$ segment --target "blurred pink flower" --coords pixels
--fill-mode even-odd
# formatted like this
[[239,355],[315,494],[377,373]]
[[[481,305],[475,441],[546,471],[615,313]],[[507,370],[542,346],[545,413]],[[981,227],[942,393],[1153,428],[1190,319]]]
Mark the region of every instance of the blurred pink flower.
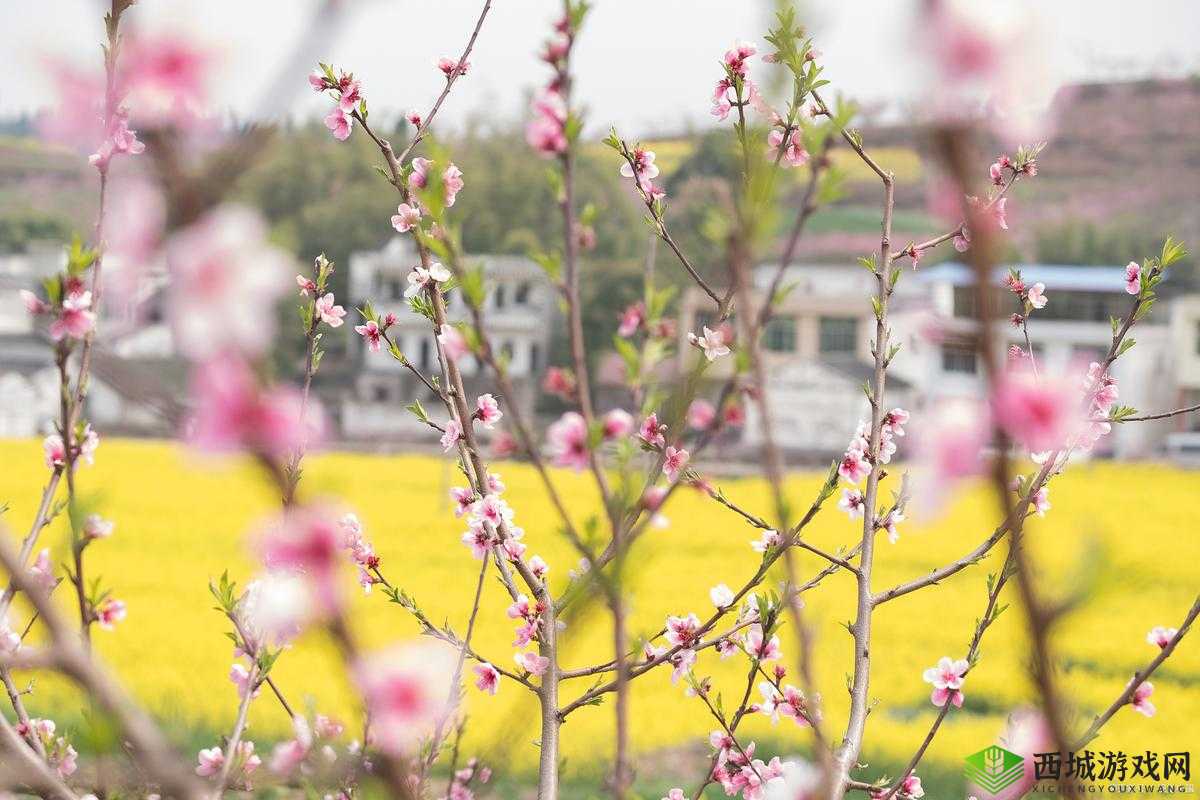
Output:
[[372,732],[376,746],[393,755],[405,754],[430,732],[439,719],[451,711],[445,706],[456,661],[454,650],[445,645],[434,643],[423,643],[415,645],[398,645],[362,658],[355,667],[354,676],[372,723]]
[[319,407],[310,402],[306,410],[300,394],[289,387],[261,388],[249,366],[237,356],[217,356],[199,365],[193,373],[192,383],[195,406],[189,426],[189,441],[199,449],[212,452],[228,452],[242,449],[281,459],[300,446],[320,442],[324,427]]
[[267,243],[265,227],[257,213],[241,206],[225,205],[210,212],[195,224],[173,236],[168,245],[167,256],[172,279],[170,312],[177,343],[188,357],[202,359],[224,351],[232,351],[255,355],[266,351],[274,336],[275,301],[286,289],[291,264],[285,253]]
[[1037,452],[1057,449],[1064,445],[1073,428],[1079,399],[1068,384],[1045,376],[1039,381],[1030,370],[1018,367],[1005,372],[993,389],[990,406],[995,419],[1008,436],[1032,452]]
[[582,416],[575,411],[565,413],[547,429],[547,441],[556,465],[581,470],[589,464],[588,437],[587,426]]

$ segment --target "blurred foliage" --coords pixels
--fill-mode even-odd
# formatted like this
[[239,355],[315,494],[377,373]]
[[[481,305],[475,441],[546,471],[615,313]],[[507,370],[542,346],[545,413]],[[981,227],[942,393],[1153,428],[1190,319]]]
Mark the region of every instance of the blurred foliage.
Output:
[[[1169,232],[1158,232],[1144,221],[1123,223],[1116,221],[1099,226],[1092,222],[1074,219],[1063,222],[1039,227],[1035,234],[1035,257],[1041,263],[1088,265],[1123,265],[1131,261],[1141,262],[1148,254],[1156,253]],[[1194,271],[1194,257],[1190,255],[1173,267],[1173,276],[1187,276],[1176,280],[1189,281]]]
[[20,253],[26,251],[30,243],[40,241],[60,242],[69,239],[72,229],[70,221],[61,216],[33,211],[24,211],[10,215],[0,216],[0,253]]

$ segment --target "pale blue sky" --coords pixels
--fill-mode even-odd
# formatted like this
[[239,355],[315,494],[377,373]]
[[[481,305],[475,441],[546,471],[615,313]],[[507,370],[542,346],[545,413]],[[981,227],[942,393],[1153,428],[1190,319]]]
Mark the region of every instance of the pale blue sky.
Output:
[[[708,124],[708,94],[719,72],[714,62],[735,39],[760,40],[770,3],[750,0],[599,0],[577,49],[578,91],[589,107],[592,131],[616,123],[631,136]],[[1183,74],[1200,71],[1200,1],[1168,0],[1134,4],[1119,0],[985,0],[990,12],[1018,19],[1034,41],[1049,87],[1082,80]],[[460,50],[478,11],[480,0],[349,0],[351,9],[342,28],[319,48],[318,55],[356,72],[376,112],[427,106],[442,82],[432,63],[439,57]],[[179,26],[216,45],[222,55],[217,106],[244,116],[255,116],[271,75],[276,74],[316,0],[141,0],[128,15],[151,27]],[[867,103],[910,102],[916,97],[912,29],[916,0],[808,0],[803,11],[835,86]],[[470,113],[508,119],[523,113],[524,91],[545,79],[545,69],[534,56],[560,3],[553,0],[497,0],[473,57],[474,71],[459,86],[444,113],[445,124],[460,124]],[[99,58],[100,4],[95,0],[0,0],[0,49],[10,55],[0,96],[0,116],[38,107],[49,90],[40,64],[47,53]],[[312,113],[326,104],[305,92],[304,74],[295,75],[296,94],[285,102],[292,113]]]

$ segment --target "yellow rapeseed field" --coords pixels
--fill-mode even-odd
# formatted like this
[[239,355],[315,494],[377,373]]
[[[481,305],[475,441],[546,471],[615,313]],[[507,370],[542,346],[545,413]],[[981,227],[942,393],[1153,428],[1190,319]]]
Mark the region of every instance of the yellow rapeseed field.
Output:
[[[129,606],[129,618],[114,632],[97,631],[97,648],[135,695],[182,738],[200,729],[215,738],[233,719],[237,697],[227,676],[232,654],[205,585],[225,568],[243,583],[254,569],[246,545],[256,522],[274,510],[278,503],[248,463],[202,460],[170,444],[112,440],[102,443],[95,466],[79,472],[80,491],[117,525],[115,536],[88,551],[89,574],[100,575]],[[1069,617],[1055,642],[1065,661],[1061,682],[1084,715],[1106,705],[1155,650],[1144,639],[1151,626],[1177,624],[1196,594],[1200,539],[1196,532],[1200,475],[1160,465],[1077,465],[1053,483],[1050,515],[1033,521],[1029,533],[1048,585],[1061,592],[1087,588],[1087,605]],[[452,515],[446,492],[458,476],[450,461],[431,457],[328,454],[309,459],[302,484],[308,496],[333,496],[360,516],[390,578],[416,597],[430,616],[462,631],[479,565],[458,541],[463,527]],[[868,756],[876,764],[897,764],[919,744],[934,713],[920,673],[943,655],[961,656],[985,598],[985,575],[1000,562],[996,555],[943,584],[888,604],[877,614]],[[632,561],[633,628],[643,633],[659,628],[668,613],[707,612],[709,588],[720,581],[736,587],[756,568],[758,557],[749,547],[754,531],[706,498],[687,490],[667,509],[670,525],[639,542]],[[1021,616],[1015,607],[1003,616],[985,639],[982,662],[966,681],[967,708],[951,716],[927,758],[946,770],[996,738],[1008,714],[1030,696]],[[1131,752],[1185,750],[1200,741],[1200,639],[1187,641],[1154,679],[1155,719],[1122,709],[1095,747]],[[915,576],[968,551],[995,525],[994,499],[982,486],[961,492],[943,516],[929,523],[907,522],[897,545],[880,542],[875,579],[879,588]],[[853,579],[838,573],[807,597],[808,617],[817,627],[815,666],[830,727],[844,723],[850,640],[842,625],[853,616]],[[701,708],[661,671],[638,679],[633,692],[634,742],[642,752],[697,743],[713,727]],[[498,748],[520,768],[535,763],[536,707],[532,695],[506,681],[493,699],[468,688],[469,747],[486,755]],[[292,700],[353,721],[357,715],[341,670],[326,641],[311,633],[280,659],[274,677]],[[556,587],[578,559],[564,542],[532,471],[518,463],[498,466],[531,550],[549,560]],[[38,441],[0,441],[0,501],[12,504],[3,518],[14,536],[28,526],[45,473]],[[564,726],[565,754],[574,764],[592,764],[607,752],[611,704],[574,713]],[[353,622],[374,645],[415,636],[415,622],[378,593],[354,600]],[[513,625],[500,584],[489,579],[476,640],[479,651],[511,667]],[[562,635],[568,667],[611,657],[606,616],[593,614],[572,620]],[[79,716],[80,700],[64,683],[40,677],[29,703],[40,713],[68,720]],[[853,542],[855,527],[831,503],[811,527],[810,539],[830,549]],[[560,472],[555,477],[580,522],[598,510],[588,476]],[[285,734],[289,723],[265,691],[252,710],[252,736],[266,740]],[[700,658],[700,674],[712,674],[730,703],[745,669],[737,659],[719,663],[711,651]],[[766,514],[768,493],[760,480],[727,480],[721,484],[731,499]],[[803,748],[809,738],[785,720],[774,731],[766,718],[748,723],[753,736]],[[794,505],[807,507],[822,477],[810,473],[794,476],[786,487]],[[64,557],[66,533],[61,520],[44,535],[59,562]],[[795,640],[784,629],[785,664],[794,664]],[[563,687],[567,700],[590,686],[584,678]],[[803,552],[798,560],[807,575],[823,565]]]

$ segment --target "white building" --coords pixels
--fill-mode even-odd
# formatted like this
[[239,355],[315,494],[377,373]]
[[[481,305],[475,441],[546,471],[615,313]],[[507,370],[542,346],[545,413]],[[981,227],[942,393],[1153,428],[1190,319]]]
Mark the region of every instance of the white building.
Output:
[[[493,347],[505,357],[518,397],[501,399],[502,403],[518,403],[529,415],[533,411],[558,314],[554,289],[542,269],[529,259],[515,256],[483,255],[470,257],[469,262],[483,264],[487,294],[483,314]],[[411,402],[418,399],[433,415],[439,411],[436,399],[413,375],[386,353],[369,353],[360,337],[355,336],[348,364],[354,366],[346,384],[352,388],[338,403],[342,435],[361,439],[381,436],[428,437],[432,432],[404,409]],[[389,332],[409,360],[427,376],[439,373],[435,343],[428,320],[412,311],[404,296],[408,275],[419,259],[408,237],[395,236],[382,250],[351,254],[349,269],[349,297],[356,307],[369,300],[380,315],[390,311],[399,319]],[[497,391],[487,368],[468,356],[459,362],[469,394]],[[450,292],[447,311],[451,321],[468,321],[469,314],[459,292]]]
[[[794,453],[826,456],[841,450],[869,408],[861,386],[871,378],[875,321],[869,299],[875,290],[875,278],[859,266],[803,265],[790,268],[781,285],[792,287],[765,330],[762,342],[777,438],[782,447]],[[903,273],[892,300],[893,342],[902,346],[889,371],[886,406],[897,405],[919,411],[947,398],[981,395],[982,379],[973,344],[976,331],[971,272],[964,264],[948,263]],[[1047,374],[1066,375],[1104,356],[1111,341],[1110,317],[1127,314],[1132,299],[1124,290],[1124,267],[1017,265],[1026,283],[1043,282],[1051,302],[1031,318],[1030,331],[1038,366]],[[1162,302],[1134,330],[1137,346],[1118,361],[1113,371],[1121,390],[1120,402],[1151,413],[1200,401],[1200,296],[1188,295]],[[1185,427],[1200,431],[1198,415],[1187,419],[1120,425],[1105,440],[1099,452],[1125,458],[1149,457],[1162,453],[1169,431]],[[689,289],[682,300],[680,340],[681,364],[691,363],[696,351],[686,345],[686,334],[712,322],[712,302],[697,289]],[[742,444],[750,448],[761,444],[762,432],[752,404],[748,404]],[[768,264],[755,270],[755,303],[761,303],[776,268]],[[1024,345],[1020,332],[1006,321],[998,322],[995,334],[1007,343]],[[729,359],[706,372],[706,380],[719,385],[734,366]],[[998,288],[1005,313],[1018,311],[1014,296]],[[997,284],[1008,273],[1006,267],[996,270]]]

